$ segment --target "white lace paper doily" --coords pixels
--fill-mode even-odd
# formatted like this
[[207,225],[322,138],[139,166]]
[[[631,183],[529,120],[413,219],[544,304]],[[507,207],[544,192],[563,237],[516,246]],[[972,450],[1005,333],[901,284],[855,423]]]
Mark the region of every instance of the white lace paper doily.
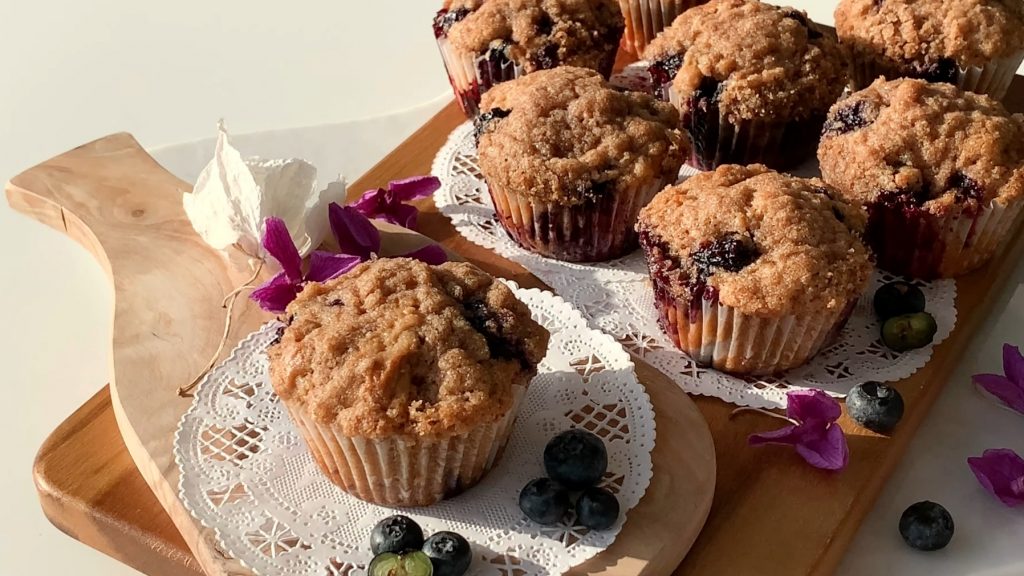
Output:
[[[549,292],[521,289],[509,282],[519,298],[529,305],[535,319],[553,333],[549,350],[531,386],[501,462],[476,488],[431,507],[400,510],[418,521],[428,534],[443,530],[460,532],[473,544],[475,556],[470,575],[533,576],[562,573],[601,552],[613,542],[627,514],[640,500],[650,483],[655,435],[654,412],[649,397],[636,378],[630,357],[612,338],[590,328],[577,309]],[[190,411],[182,418],[175,439],[175,456],[181,475],[179,495],[188,510],[204,525],[215,530],[220,547],[258,574],[266,576],[355,576],[364,574],[371,557],[368,538],[375,522],[398,511],[360,501],[337,488],[321,473],[268,381],[266,351],[281,324],[273,321],[243,340],[230,356],[204,378]],[[609,469],[603,484],[618,496],[623,512],[619,522],[608,531],[589,531],[570,519],[558,526],[540,526],[526,519],[518,507],[518,491],[531,479],[543,476],[542,451],[549,438],[570,427],[582,427],[602,437],[608,449]]]
[[[598,264],[575,264],[548,259],[519,248],[497,221],[487,188],[478,167],[471,121],[457,128],[436,157],[431,172],[443,182],[433,199],[438,209],[450,219],[457,231],[467,239],[520,264],[579,309],[592,324],[615,337],[625,348],[664,373],[690,394],[713,396],[737,405],[770,408],[785,408],[787,390],[803,388],[818,388],[839,396],[846,393],[853,385],[870,380],[886,382],[905,378],[927,364],[934,346],[949,336],[956,322],[956,286],[954,281],[914,282],[924,290],[930,311],[939,326],[933,346],[898,354],[881,344],[879,324],[872,310],[870,295],[882,284],[895,278],[885,273],[876,273],[865,296],[860,300],[838,342],[805,365],[779,377],[739,378],[700,366],[676,348],[660,328],[645,260],[640,250],[615,261]],[[681,180],[697,173],[695,169],[683,166]]]

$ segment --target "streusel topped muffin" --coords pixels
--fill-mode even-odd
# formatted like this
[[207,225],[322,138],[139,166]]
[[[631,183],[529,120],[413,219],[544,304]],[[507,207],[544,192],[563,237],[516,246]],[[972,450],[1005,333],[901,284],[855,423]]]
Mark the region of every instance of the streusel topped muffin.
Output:
[[894,272],[925,277],[957,275],[981,264],[998,248],[1000,242],[982,235],[995,231],[984,225],[1014,218],[1024,197],[1024,115],[1010,115],[1001,104],[986,96],[965,92],[947,84],[931,84],[921,80],[903,79],[886,82],[882,80],[836,104],[829,116],[818,153],[824,179],[838,188],[847,200],[866,207],[870,215],[866,237],[879,256],[879,265]]
[[537,71],[564,65],[590,68],[610,76],[625,24],[616,0],[451,0],[447,0],[444,7],[435,17],[434,28],[454,88],[467,113],[475,116],[481,95],[498,83]]
[[479,165],[487,182],[502,224],[521,245],[548,257],[577,261],[604,260],[620,256],[637,246],[633,225],[640,209],[659,189],[676,180],[686,150],[674,108],[645,94],[618,91],[610,87],[596,72],[582,68],[563,67],[535,73],[497,87],[483,97],[484,112],[477,122]]
[[[846,63],[835,40],[799,11],[752,0],[713,0],[685,12],[647,48],[643,57],[651,63],[652,80],[666,98],[677,104],[694,142],[699,167],[710,168],[723,163],[749,163],[764,159],[775,165],[793,164],[798,158],[774,158],[771,153],[797,148],[805,156],[813,149],[814,135],[828,109],[840,95],[846,83]],[[732,150],[733,142],[761,141],[765,138],[736,138],[720,133],[723,126],[738,132],[752,122],[777,124],[780,130],[793,129],[796,122],[813,122],[800,140],[794,132],[781,148],[768,145],[756,149]]]
[[[1004,70],[998,70],[992,64],[1008,61],[1010,78],[1024,55],[1024,3],[1017,0],[848,0],[842,0],[835,11],[837,31],[859,73],[854,75],[856,89],[864,88],[880,75],[896,78],[905,76],[960,85],[966,89],[987,93],[1000,99],[1009,83],[1003,84]],[[977,69],[976,78],[963,78],[964,70]],[[980,72],[990,66],[988,74]],[[962,81],[969,81],[970,85],[963,86]]]
[[347,435],[371,438],[395,435],[444,436],[464,433],[480,424],[497,421],[512,407],[512,385],[524,385],[536,372],[536,366],[546,353],[548,332],[531,318],[530,311],[505,285],[469,263],[448,263],[435,267],[409,259],[384,259],[364,264],[337,279],[308,286],[287,309],[291,324],[284,330],[281,341],[270,349],[270,371],[275,390],[281,398],[305,406],[316,421],[337,426]]
[[536,74],[498,87],[484,96],[483,109],[508,111],[504,118],[482,119],[479,146],[479,162],[490,183],[541,201],[572,205],[593,201],[596,196],[637,188],[678,172],[682,155],[677,112],[669,105],[644,94],[614,90],[594,71],[579,68],[564,67],[540,74]]
[[[745,167],[729,165],[695,176],[660,193],[642,212],[637,226],[648,261],[663,326],[679,347],[704,362],[729,372],[770,373],[795,367],[814,355],[839,331],[867,284],[873,268],[869,255],[858,234],[864,222],[862,212],[834,198],[838,193],[819,179],[804,179],[778,173],[759,165]],[[724,333],[731,341],[718,341]]]
[[288,325],[268,351],[270,380],[322,470],[340,487],[361,499],[392,506],[426,506],[472,486],[494,465],[504,447],[528,385],[547,349],[549,333],[532,319],[528,308],[504,285],[469,263],[454,263],[432,266],[413,259],[381,259],[363,264],[335,280],[307,285],[287,310]]

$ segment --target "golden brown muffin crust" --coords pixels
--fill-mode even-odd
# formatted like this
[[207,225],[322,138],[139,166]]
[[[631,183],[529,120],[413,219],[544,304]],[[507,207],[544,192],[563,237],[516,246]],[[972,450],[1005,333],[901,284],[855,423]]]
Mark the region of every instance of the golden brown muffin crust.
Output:
[[[868,252],[858,235],[865,222],[864,213],[831,198],[836,192],[819,179],[804,179],[778,173],[760,165],[745,166],[725,165],[712,172],[704,172],[662,192],[641,213],[638,229],[667,249],[669,257],[678,262],[682,282],[692,281],[697,274],[694,257],[700,250],[723,238],[738,238],[755,249],[756,258],[737,271],[713,269],[707,277],[707,284],[717,289],[719,302],[749,314],[772,317],[815,310],[833,310],[844,307],[865,289],[873,269]],[[684,284],[676,283],[671,286],[676,298],[686,301],[690,296]]]
[[643,55],[644,59],[653,62],[670,55],[683,54],[683,60],[672,86],[684,99],[698,89],[706,77],[725,83],[719,96],[719,108],[733,120],[767,118],[782,120],[801,119],[825,112],[841,94],[847,80],[846,63],[835,39],[807,18],[806,13],[790,8],[782,8],[754,0],[714,0],[683,13],[647,47]]
[[445,7],[451,10],[462,8],[473,10],[463,20],[451,26],[447,36],[455,50],[463,54],[482,53],[495,42],[510,42],[507,55],[530,72],[560,65],[580,66],[599,69],[615,50],[623,34],[625,24],[617,0],[488,0],[482,3],[477,0],[456,0]]
[[824,179],[838,188],[848,201],[869,205],[883,191],[907,190],[920,194],[925,209],[937,214],[959,202],[972,201],[986,203],[994,199],[1006,202],[1024,195],[1024,115],[1010,115],[1000,103],[987,96],[961,91],[950,85],[907,79],[886,82],[881,80],[837,103],[830,112],[818,153]]
[[483,126],[478,148],[480,168],[490,184],[541,200],[574,206],[592,200],[595,195],[653,185],[666,178],[674,180],[685,155],[686,144],[678,126],[678,112],[669,104],[657,101],[649,95],[612,89],[599,74],[589,69],[562,67],[529,75],[496,86],[483,96],[481,110],[488,111],[496,109],[509,112],[507,117],[490,120]]
[[835,11],[837,32],[842,43],[851,50],[868,55],[880,55],[891,64],[914,62],[936,61],[942,58],[952,58],[962,67],[983,65],[990,60],[1007,57],[1024,49],[1024,3],[1019,0],[841,0]]
[[463,433],[481,424],[497,421],[511,408],[513,384],[526,385],[546,353],[549,333],[532,319],[528,308],[503,284],[469,263],[451,263],[433,267],[415,260],[398,258],[365,263],[333,281],[309,284],[286,310],[291,321],[276,344],[269,349],[271,382],[279,396],[301,403],[317,422],[339,426],[347,436],[375,438],[392,436],[443,437]]

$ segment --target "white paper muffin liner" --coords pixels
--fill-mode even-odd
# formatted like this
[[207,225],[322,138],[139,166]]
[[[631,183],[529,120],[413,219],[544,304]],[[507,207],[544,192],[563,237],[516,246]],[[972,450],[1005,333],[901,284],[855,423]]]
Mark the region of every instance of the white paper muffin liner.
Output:
[[634,228],[640,212],[661,190],[675,182],[676,178],[674,174],[650,185],[603,195],[597,202],[571,206],[539,201],[512,191],[487,185],[499,222],[514,241],[525,249],[546,257],[569,262],[598,262],[611,260],[632,252],[638,245],[638,237]]
[[767,375],[780,373],[804,364],[836,339],[852,312],[857,300],[849,301],[845,307],[774,318],[745,314],[734,307],[701,297],[701,306],[691,308],[690,303],[677,300],[656,284],[656,303],[664,329],[674,344],[697,362],[723,372],[740,375]]
[[[959,69],[955,83],[960,89],[976,93],[986,94],[997,100],[1003,100],[1019,67],[1024,60],[1024,50],[1004,58],[995,59],[982,66],[972,66]],[[854,90],[860,90],[869,86],[878,78],[884,76],[892,80],[905,74],[858,54],[854,56],[851,68],[851,77]]]
[[714,139],[707,138],[712,131],[697,125],[692,116],[685,110],[683,100],[670,84],[660,88],[660,97],[672,103],[680,113],[681,125],[691,141],[691,157],[686,161],[689,165],[701,170],[712,170],[724,164],[764,164],[776,170],[785,170],[798,166],[812,156],[817,147],[826,116],[826,111],[806,119],[783,120],[763,119],[744,119],[738,122],[729,119],[725,113],[719,113],[714,131]]
[[621,9],[626,23],[624,41],[626,49],[637,55],[641,54],[649,43],[663,30],[671,25],[677,16],[692,7],[702,4],[707,0],[619,0]]
[[1017,200],[1008,205],[996,199],[979,211],[966,211],[962,206],[940,217],[927,212],[909,218],[899,210],[883,210],[883,214],[872,214],[869,220],[867,238],[877,257],[879,267],[890,272],[922,279],[951,278],[968,273],[987,263],[1008,241],[1020,220],[1024,201]]
[[[479,106],[482,95],[495,84],[517,78],[525,73],[522,66],[510,60],[506,66],[493,66],[486,62],[487,58],[486,53],[475,53],[461,56],[452,46],[447,37],[439,37],[437,41],[456,99],[465,114],[471,119],[479,113]],[[486,70],[490,78],[484,78],[483,73]]]
[[398,507],[428,506],[468,489],[480,481],[497,462],[508,440],[526,392],[526,386],[513,385],[513,407],[495,423],[481,425],[467,433],[441,439],[419,439],[406,436],[375,439],[347,436],[336,427],[315,422],[301,405],[282,400],[318,465],[334,484],[355,497],[380,505]]

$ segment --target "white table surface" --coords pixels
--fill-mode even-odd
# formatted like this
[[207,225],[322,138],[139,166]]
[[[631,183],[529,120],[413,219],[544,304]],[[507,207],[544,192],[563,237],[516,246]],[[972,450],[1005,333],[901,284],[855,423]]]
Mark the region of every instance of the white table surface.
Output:
[[[122,130],[132,132],[165,166],[190,181],[210,156],[215,120],[225,116],[240,148],[247,154],[306,157],[319,166],[324,179],[343,171],[352,181],[450,99],[447,84],[427,23],[436,3],[422,0],[281,3],[262,0],[183,0],[162,4],[108,0],[41,0],[33,2],[0,1],[0,67],[5,79],[0,90],[0,175],[5,179],[31,165],[91,139]],[[56,531],[39,510],[30,473],[34,454],[49,431],[107,382],[112,304],[110,286],[93,259],[62,235],[16,214],[0,201],[0,302],[5,303],[8,330],[0,331],[0,379],[5,385],[8,416],[0,421],[8,462],[0,480],[5,518],[0,523],[0,574],[63,574],[116,576],[135,572]],[[989,576],[1024,574],[1024,511],[1004,508],[978,488],[964,460],[990,447],[1011,447],[1024,455],[1024,417],[994,407],[971,391],[969,374],[999,369],[1000,346],[1005,340],[1024,345],[1024,266],[1018,266],[1009,287],[996,297],[995,311],[972,345],[848,553],[839,574],[972,574]],[[949,548],[935,554],[916,553],[904,547],[895,527],[904,507],[924,498],[945,503],[957,521],[957,534]],[[814,19],[830,23],[834,0],[801,0],[790,3],[808,10]]]

